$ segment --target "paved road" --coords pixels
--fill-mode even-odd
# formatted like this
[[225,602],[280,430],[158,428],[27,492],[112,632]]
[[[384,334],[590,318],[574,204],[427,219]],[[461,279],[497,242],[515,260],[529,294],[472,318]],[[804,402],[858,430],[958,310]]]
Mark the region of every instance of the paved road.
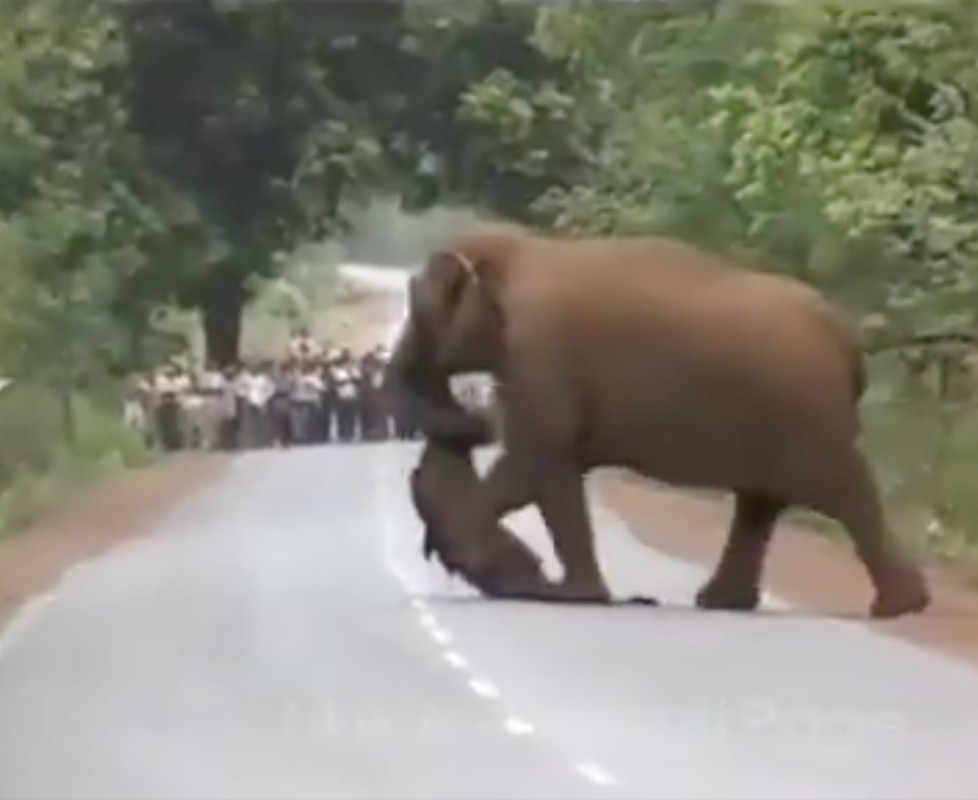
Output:
[[[703,572],[640,547],[598,507],[602,559],[616,592],[653,591],[670,603],[665,608],[567,608],[482,602],[418,557],[419,530],[408,508],[404,479],[417,445],[379,443],[243,455],[223,482],[190,499],[156,533],[71,572],[57,592],[15,626],[0,643],[0,800],[69,798],[191,800],[254,798],[854,798],[975,798],[978,776],[971,744],[978,739],[978,675],[905,644],[875,636],[857,625],[785,612],[744,616],[696,612],[687,606]],[[540,523],[528,512],[514,522],[519,532],[542,547]]]

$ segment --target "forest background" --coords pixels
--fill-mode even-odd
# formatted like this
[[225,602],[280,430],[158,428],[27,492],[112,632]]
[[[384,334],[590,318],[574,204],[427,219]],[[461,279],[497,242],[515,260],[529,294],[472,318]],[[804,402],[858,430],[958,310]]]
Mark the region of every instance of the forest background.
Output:
[[792,274],[823,289],[854,313],[866,333],[873,382],[865,403],[866,439],[897,531],[937,557],[968,565],[978,549],[978,393],[978,10],[972,1],[849,3],[666,2],[643,4],[306,0],[259,2],[210,0],[42,3],[8,0],[0,5],[0,374],[12,381],[0,394],[0,524],[12,532],[80,481],[154,458],[120,420],[120,380],[189,346],[221,364],[278,345],[297,320],[325,329],[344,299],[334,274],[342,260],[410,266],[444,233],[475,219],[506,219],[573,233],[654,233],[680,237],[762,268]]

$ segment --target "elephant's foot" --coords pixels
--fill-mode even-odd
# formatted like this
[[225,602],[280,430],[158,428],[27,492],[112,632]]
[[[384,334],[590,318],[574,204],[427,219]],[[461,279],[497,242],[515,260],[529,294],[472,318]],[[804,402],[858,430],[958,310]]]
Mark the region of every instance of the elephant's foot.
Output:
[[711,579],[696,594],[695,602],[697,607],[706,610],[747,611],[754,611],[760,603],[760,593],[757,587],[748,583],[736,583]]
[[892,575],[878,584],[876,595],[870,607],[870,614],[873,618],[886,619],[922,612],[931,604],[931,597],[922,573],[917,567],[909,564],[902,564],[892,569]]
[[554,602],[592,604],[611,604],[613,600],[609,591],[600,578],[587,580],[566,578],[552,586],[551,592]]

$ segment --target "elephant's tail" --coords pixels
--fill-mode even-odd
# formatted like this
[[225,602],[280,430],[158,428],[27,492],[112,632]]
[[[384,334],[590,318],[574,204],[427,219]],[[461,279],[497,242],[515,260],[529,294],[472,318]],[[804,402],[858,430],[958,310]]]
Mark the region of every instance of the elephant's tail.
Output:
[[835,333],[844,352],[844,356],[848,363],[848,368],[851,384],[852,398],[853,404],[858,404],[862,399],[868,387],[868,377],[865,356],[862,346],[860,332],[852,320],[840,308],[832,307],[832,320]]
[[843,330],[843,343],[848,361],[852,392],[854,405],[858,405],[866,391],[868,384],[868,378],[865,358],[857,332],[847,319],[842,321],[846,324]]
[[862,398],[865,393],[868,386],[868,379],[865,361],[861,350],[856,349],[853,355],[852,376],[853,382],[854,400],[858,403]]

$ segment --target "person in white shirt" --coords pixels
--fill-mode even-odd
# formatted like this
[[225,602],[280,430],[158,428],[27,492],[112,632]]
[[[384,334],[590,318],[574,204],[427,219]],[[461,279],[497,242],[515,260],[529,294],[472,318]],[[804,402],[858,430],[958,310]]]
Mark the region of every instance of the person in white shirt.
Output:
[[330,442],[335,434],[334,429],[334,424],[336,420],[338,401],[336,390],[333,380],[333,369],[340,361],[340,349],[331,347],[327,352],[318,371],[324,386],[321,396],[321,441]]
[[226,414],[224,391],[225,379],[223,374],[213,366],[209,365],[191,377],[189,389],[183,395],[183,407],[188,440],[194,445],[206,449],[217,449],[222,443],[222,426],[225,422]]
[[248,366],[240,375],[239,392],[242,399],[242,442],[245,447],[258,448],[267,446],[271,439],[270,425],[267,416],[267,405],[275,390],[275,384],[264,368]]
[[152,442],[150,419],[151,400],[152,394],[150,382],[141,376],[133,375],[127,382],[123,399],[123,419],[125,426],[135,429],[149,446]]
[[312,364],[300,366],[296,371],[291,389],[291,414],[293,434],[296,442],[302,444],[310,444],[318,438],[322,395],[324,387],[322,379]]
[[168,366],[156,372],[153,382],[156,436],[163,448],[168,451],[179,450],[183,445],[182,411],[180,403],[181,385],[176,367]]
[[209,365],[201,371],[198,382],[198,388],[202,393],[212,395],[218,395],[222,394],[226,383],[225,376],[214,365]]
[[287,362],[275,365],[270,375],[273,387],[273,393],[268,401],[266,413],[268,418],[271,432],[276,444],[280,447],[288,447],[295,443],[295,433],[292,417],[292,393],[295,380],[295,365],[291,362]]
[[338,358],[329,368],[329,384],[333,395],[337,426],[337,436],[340,441],[349,442],[356,438],[357,428],[360,371],[348,348],[342,348]]
[[236,384],[237,378],[237,370],[232,367],[227,367],[221,372],[222,385],[220,393],[220,430],[218,438],[220,450],[232,450],[237,448],[240,411]]
[[319,348],[315,340],[311,335],[307,327],[303,326],[295,331],[289,341],[289,354],[290,360],[301,365],[311,363],[320,356]]

